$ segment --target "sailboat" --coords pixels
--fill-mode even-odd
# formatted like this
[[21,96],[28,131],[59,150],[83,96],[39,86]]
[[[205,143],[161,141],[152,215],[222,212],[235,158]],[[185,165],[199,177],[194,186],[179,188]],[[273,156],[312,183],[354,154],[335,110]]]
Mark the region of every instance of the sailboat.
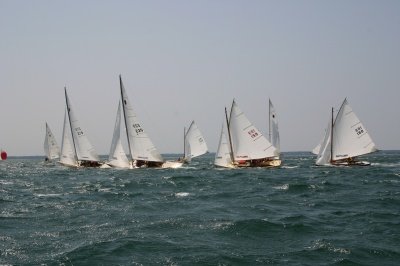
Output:
[[60,149],[52,132],[46,121],[45,126],[46,124],[46,133],[44,143],[44,151],[46,158],[45,156],[45,161],[52,161],[59,158],[60,156]]
[[131,105],[126,92],[120,75],[119,77],[120,81],[120,85],[121,99],[123,108],[124,119],[128,144],[129,152],[130,159],[129,157],[130,168],[145,167],[177,168],[182,166],[183,162],[173,161],[165,161],[161,155],[158,151],[153,143],[142,127]]
[[225,113],[227,124],[230,153],[232,164],[238,167],[276,167],[281,165],[281,160],[275,158],[279,155],[277,150],[263,135],[249,120],[238,106],[234,100],[233,100],[229,117],[226,107],[225,109]]
[[187,131],[184,127],[184,152],[183,161],[187,163],[190,163],[193,157],[194,158],[200,156],[208,152],[208,148],[203,136],[200,130],[197,126],[194,120],[193,120],[190,125]]
[[272,145],[276,148],[276,152],[277,156],[275,156],[275,160],[280,158],[280,138],[279,133],[278,122],[276,112],[274,107],[270,99],[269,100],[269,140]]
[[214,161],[214,165],[221,167],[230,168],[235,168],[235,166],[233,163],[230,150],[230,146],[228,141],[225,127],[225,123],[223,123],[221,129],[217,152],[216,152]]
[[353,111],[348,102],[345,98],[334,120],[334,109],[332,108],[330,120],[327,127],[325,136],[321,144],[315,165],[328,165],[349,166],[356,165],[363,166],[370,165],[370,162],[358,161],[356,157],[377,151],[377,149],[366,129]]
[[130,168],[130,164],[122,145],[120,136],[121,120],[121,104],[119,101],[116,119],[113,136],[107,164],[113,167],[122,168]]
[[61,153],[60,163],[64,165],[76,167],[97,167],[101,166],[100,159],[91,143],[90,143],[81,126],[71,106],[70,101],[68,97],[66,88],[64,88],[65,93],[66,105],[64,120],[63,133]]

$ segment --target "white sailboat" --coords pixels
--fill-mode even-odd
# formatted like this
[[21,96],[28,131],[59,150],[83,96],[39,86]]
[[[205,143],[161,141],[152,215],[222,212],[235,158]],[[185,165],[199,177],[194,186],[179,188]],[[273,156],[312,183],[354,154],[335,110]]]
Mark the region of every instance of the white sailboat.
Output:
[[235,168],[235,165],[234,165],[232,160],[230,151],[230,147],[227,136],[225,127],[225,123],[223,123],[221,129],[221,130],[218,147],[217,151],[215,156],[214,165],[221,167],[230,168]]
[[113,136],[107,164],[113,167],[122,168],[129,168],[130,166],[129,161],[126,155],[122,145],[120,136],[121,120],[121,104],[119,101],[116,119]]
[[327,128],[326,133],[318,154],[316,162],[317,165],[343,165],[347,166],[356,165],[370,165],[370,162],[358,161],[356,157],[377,151],[377,149],[375,145],[367,131],[348,103],[347,98],[343,102],[335,119],[334,118],[334,114],[333,107],[330,121]]
[[52,132],[46,121],[45,126],[46,124],[46,133],[44,143],[44,152],[46,157],[45,158],[46,161],[51,161],[59,158],[60,156],[60,149]]
[[126,92],[124,88],[121,76],[119,76],[120,80],[120,85],[121,97],[123,108],[124,118],[127,138],[130,155],[130,168],[143,167],[152,167],[173,168],[177,168],[182,166],[182,162],[165,161],[154,145],[149,137],[144,130],[135,113],[131,105]]
[[276,148],[276,152],[277,154],[276,159],[279,159],[280,155],[280,138],[279,134],[278,121],[276,111],[270,99],[269,100],[269,140],[272,145]]
[[234,165],[238,167],[276,167],[281,165],[281,160],[277,159],[278,151],[249,120],[233,100],[229,117],[228,119],[227,109],[225,109],[227,124],[229,144],[231,156],[231,159]]
[[[60,163],[71,166],[96,167],[101,166],[100,159],[91,143],[89,141],[83,130],[81,125],[74,112],[71,106],[70,101],[67,94],[66,88],[65,88],[66,110],[66,114],[64,120],[63,139],[62,152],[62,156],[60,160]],[[70,134],[68,137],[68,129],[70,129]],[[72,146],[71,143],[71,138],[72,140]]]
[[192,158],[194,158],[202,155],[208,152],[208,148],[203,136],[200,130],[197,126],[195,122],[196,121],[192,121],[187,131],[184,128],[184,154],[183,161],[188,163],[191,162]]

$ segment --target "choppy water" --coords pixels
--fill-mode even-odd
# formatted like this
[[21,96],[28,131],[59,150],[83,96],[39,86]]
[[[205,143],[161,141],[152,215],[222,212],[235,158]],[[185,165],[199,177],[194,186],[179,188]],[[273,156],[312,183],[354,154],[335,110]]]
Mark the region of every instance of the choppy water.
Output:
[[284,153],[284,167],[277,169],[241,169],[237,170],[215,169],[212,164],[212,154],[201,158],[188,167],[180,169],[147,169],[127,170],[105,169],[72,169],[44,164],[41,158],[16,158],[0,162],[0,264],[15,265],[88,265],[263,265],[267,264],[300,265],[400,265],[400,151],[382,151],[364,158],[375,163],[369,167],[314,167],[314,156],[307,153]]

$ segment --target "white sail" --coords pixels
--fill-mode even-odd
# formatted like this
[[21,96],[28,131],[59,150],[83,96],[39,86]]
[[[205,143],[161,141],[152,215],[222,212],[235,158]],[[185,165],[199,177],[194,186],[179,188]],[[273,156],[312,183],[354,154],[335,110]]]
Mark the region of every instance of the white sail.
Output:
[[156,162],[163,162],[163,158],[154,145],[151,140],[145,132],[140,123],[130,103],[122,82],[121,75],[120,80],[121,98],[123,106],[125,122],[131,159],[134,160],[142,160]]
[[78,160],[87,161],[98,161],[100,160],[94,148],[90,142],[85,134],[81,125],[72,109],[67,93],[65,88],[65,95],[66,99],[67,109],[69,116],[70,124],[75,147],[76,153]]
[[46,134],[44,144],[44,149],[45,155],[48,160],[52,160],[57,159],[60,157],[60,149],[52,132],[50,128],[46,122]]
[[376,147],[366,129],[351,108],[346,99],[345,99],[336,117],[333,128],[333,160],[337,160],[344,159],[370,153],[376,151],[377,151]]
[[247,160],[260,159],[270,157],[278,156],[277,150],[248,119],[238,106],[235,101],[233,101],[229,120],[229,124],[232,142],[234,158],[235,161]]
[[74,166],[78,166],[77,158],[76,157],[74,148],[71,135],[70,127],[67,115],[67,108],[65,111],[63,130],[62,139],[61,152],[60,163],[67,165]]
[[332,123],[330,118],[329,121],[325,134],[324,138],[320,144],[319,143],[319,148],[318,150],[316,164],[319,165],[325,165],[330,164],[331,158],[331,125]]
[[112,142],[109,155],[108,164],[115,167],[123,168],[127,168],[130,166],[129,163],[128,159],[122,146],[120,135],[121,121],[121,105],[119,101],[116,119],[113,136]]
[[278,122],[276,112],[271,100],[269,100],[269,132],[270,136],[269,140],[272,145],[276,148],[278,155],[280,154],[280,139],[278,126]]
[[189,161],[193,158],[204,154],[208,152],[208,148],[203,136],[201,132],[193,120],[190,126],[185,135],[185,160]]
[[214,165],[222,167],[233,167],[233,163],[231,159],[230,149],[229,144],[225,131],[224,122],[221,129],[221,132],[217,151],[215,156]]

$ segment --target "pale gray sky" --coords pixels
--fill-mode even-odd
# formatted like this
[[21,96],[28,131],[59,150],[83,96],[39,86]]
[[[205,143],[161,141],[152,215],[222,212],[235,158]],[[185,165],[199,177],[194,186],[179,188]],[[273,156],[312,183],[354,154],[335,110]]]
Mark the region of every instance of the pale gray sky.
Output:
[[224,0],[172,1],[44,1],[0,0],[0,145],[11,155],[42,155],[46,120],[60,145],[65,104],[63,88],[66,84],[74,109],[90,140],[100,154],[107,154],[110,146],[119,96],[118,74],[122,74],[125,87],[143,126],[161,153],[180,152],[182,148],[182,130],[194,119],[203,133],[211,151],[216,151],[225,106],[229,106],[233,98],[254,124],[263,132],[267,131],[267,103],[270,96],[278,113],[282,151],[311,150],[322,137],[332,106],[338,108],[345,96],[380,149],[400,149],[399,97],[400,93],[400,1],[339,1],[256,1],[230,1]]

